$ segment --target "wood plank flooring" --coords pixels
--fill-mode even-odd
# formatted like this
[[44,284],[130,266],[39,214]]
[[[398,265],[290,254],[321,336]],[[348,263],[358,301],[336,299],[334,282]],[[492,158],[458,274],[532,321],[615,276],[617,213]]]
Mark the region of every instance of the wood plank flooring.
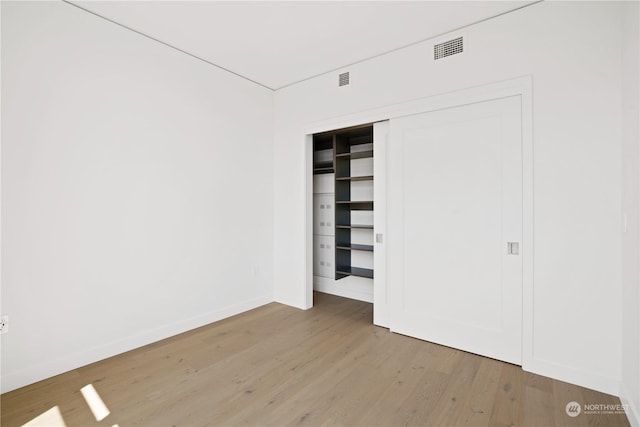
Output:
[[[302,311],[275,303],[69,372],[0,396],[2,427],[21,426],[54,407],[58,408],[67,427],[83,426],[168,426],[305,425],[385,426],[408,425],[452,426],[629,426],[626,416],[619,414],[581,414],[574,418],[566,415],[565,406],[571,400],[581,403],[619,404],[618,398],[521,371],[520,367],[396,334],[372,325],[372,305],[316,292],[314,309]],[[110,411],[109,416],[97,422],[79,390],[91,383]]]

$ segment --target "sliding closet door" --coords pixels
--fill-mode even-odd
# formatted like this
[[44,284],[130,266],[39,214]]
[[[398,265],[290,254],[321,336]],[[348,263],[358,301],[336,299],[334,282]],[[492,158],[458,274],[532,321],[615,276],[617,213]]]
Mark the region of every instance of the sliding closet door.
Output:
[[521,98],[515,96],[390,120],[390,130],[387,187],[387,223],[388,287],[390,306],[390,326],[392,331],[521,365],[522,305],[522,239],[522,169]]
[[386,161],[388,154],[387,149],[389,134],[389,121],[374,123],[374,164],[374,199],[375,207],[373,220],[374,224],[374,269],[376,273],[374,279],[373,302],[373,321],[375,325],[389,327],[389,313],[388,296],[386,279],[387,275],[386,266],[386,247],[385,243],[386,231],[386,215],[387,203],[386,176],[387,170]]

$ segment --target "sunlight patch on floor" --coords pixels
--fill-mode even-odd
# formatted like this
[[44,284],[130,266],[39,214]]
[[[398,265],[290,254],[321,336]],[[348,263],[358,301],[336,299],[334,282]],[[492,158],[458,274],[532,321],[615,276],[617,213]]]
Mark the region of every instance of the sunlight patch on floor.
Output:
[[67,427],[63,419],[62,415],[58,406],[56,406],[42,414],[23,425],[22,427]]
[[110,414],[109,410],[91,383],[80,390],[84,398],[92,412],[96,420],[100,422]]

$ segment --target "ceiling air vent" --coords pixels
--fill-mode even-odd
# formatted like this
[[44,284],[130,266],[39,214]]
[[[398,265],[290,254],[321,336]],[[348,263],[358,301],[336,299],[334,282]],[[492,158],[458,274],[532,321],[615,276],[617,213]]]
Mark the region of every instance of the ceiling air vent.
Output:
[[434,45],[434,60],[441,59],[450,56],[464,52],[463,51],[463,36],[444,42]]
[[350,77],[349,72],[347,72],[339,74],[339,87],[345,86],[350,84]]

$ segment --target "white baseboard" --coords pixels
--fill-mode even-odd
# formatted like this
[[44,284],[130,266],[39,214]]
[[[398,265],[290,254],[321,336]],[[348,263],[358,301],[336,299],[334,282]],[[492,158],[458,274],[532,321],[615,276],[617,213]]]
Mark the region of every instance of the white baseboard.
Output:
[[370,279],[351,276],[338,280],[337,281],[329,278],[314,276],[313,278],[314,290],[321,292],[366,302],[373,303],[373,281]]
[[587,372],[568,366],[538,359],[527,361],[523,361],[522,370],[580,386],[616,396],[619,396],[619,380],[617,379],[600,376],[592,373]]
[[640,407],[637,407],[640,403],[633,400],[624,383],[620,383],[620,399],[622,404],[626,406],[626,414],[630,424],[633,427],[640,427]]
[[42,363],[17,372],[3,373],[2,377],[1,392],[4,393],[51,377],[124,352],[203,326],[264,305],[274,301],[272,295],[268,295],[252,299],[183,320],[162,326],[156,329],[146,331],[115,341],[110,342],[106,344]]

